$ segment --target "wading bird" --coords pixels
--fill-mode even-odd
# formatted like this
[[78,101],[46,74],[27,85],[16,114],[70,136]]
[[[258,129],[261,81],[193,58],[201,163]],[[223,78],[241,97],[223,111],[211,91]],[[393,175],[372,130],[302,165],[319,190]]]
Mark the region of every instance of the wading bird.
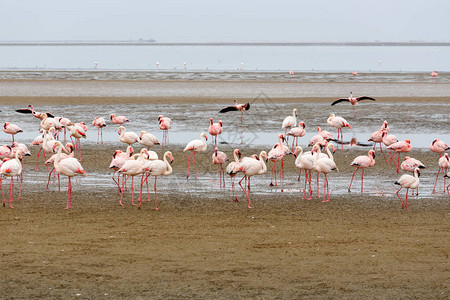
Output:
[[[420,181],[419,179],[420,173],[419,168],[417,168],[413,171],[414,176],[412,176],[408,174],[402,175],[394,184],[400,185],[400,188],[396,193],[399,199],[402,204],[402,209],[404,209],[408,212],[408,193],[409,189],[417,189],[419,185]],[[402,188],[406,188],[406,195],[405,204],[402,200],[399,194],[399,193]]]
[[369,167],[372,167],[375,163],[375,152],[374,150],[370,150],[367,156],[363,155],[356,157],[350,165],[356,167],[356,169],[352,176],[352,177],[348,190],[348,192],[350,192],[353,179],[357,171],[360,169],[362,170],[361,181],[361,193],[363,193],[363,182],[364,170]]
[[241,113],[239,125],[242,121],[243,113],[244,111],[248,111],[250,108],[250,103],[240,104],[238,104],[238,100],[236,99],[234,99],[234,105],[230,106],[228,106],[220,110],[219,113],[225,113],[231,111],[240,111]]
[[189,178],[190,174],[189,160],[192,154],[194,155],[195,180],[196,178],[197,180],[197,173],[196,162],[195,155],[196,157],[196,152],[202,152],[206,151],[207,147],[206,140],[207,142],[207,137],[206,133],[202,132],[199,140],[193,140],[188,143],[182,152],[191,151],[191,153],[188,157],[187,159],[188,165],[188,170],[187,179]]
[[356,105],[357,105],[359,101],[365,100],[369,100],[376,101],[374,98],[366,96],[357,97],[353,97],[352,91],[351,93],[350,91],[350,96],[347,98],[341,98],[336,100],[331,104],[332,106],[338,103],[346,101],[351,103],[353,108],[353,117],[357,116],[356,115]]

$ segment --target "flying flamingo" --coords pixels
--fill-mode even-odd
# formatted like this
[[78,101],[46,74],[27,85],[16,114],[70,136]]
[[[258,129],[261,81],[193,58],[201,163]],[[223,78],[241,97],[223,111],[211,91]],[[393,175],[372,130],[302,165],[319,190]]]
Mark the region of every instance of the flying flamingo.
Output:
[[[321,202],[329,202],[330,200],[329,195],[329,191],[327,174],[333,171],[339,171],[334,161],[332,153],[328,150],[328,157],[326,157],[320,158],[320,146],[316,144],[313,148],[312,152],[313,152],[315,157],[314,168],[318,175],[321,173],[325,174],[324,175],[324,190],[323,201]],[[327,198],[325,201],[325,191],[326,190]]]
[[220,119],[218,123],[213,123],[213,118],[210,118],[210,124],[208,130],[209,134],[212,136],[214,136],[214,143],[216,147],[217,145],[217,135],[221,134],[222,132],[222,122]]
[[[154,183],[155,205],[155,210],[158,210],[157,205],[157,191],[156,182],[158,176],[166,176],[172,174],[172,169],[171,165],[174,160],[171,151],[166,151],[163,156],[163,160],[152,160],[145,163],[142,167],[143,171],[148,174],[145,180],[147,180],[149,176],[154,176],[155,180]],[[141,206],[141,201],[143,180],[141,180],[141,187],[139,201],[139,209]],[[170,161],[169,163],[168,158]]]
[[228,106],[220,110],[219,113],[225,113],[231,111],[240,111],[241,113],[240,122],[237,124],[241,124],[244,110],[245,111],[248,111],[250,108],[250,103],[240,104],[238,104],[238,100],[236,99],[234,99],[234,105],[230,106]]
[[[70,123],[65,126],[69,129],[70,133],[71,140],[75,147],[75,154],[78,149],[79,158],[80,162],[82,160],[81,157],[81,143],[80,139],[82,138],[86,139],[86,133],[84,129],[80,126],[72,123]],[[75,138],[75,143],[72,138],[72,137]]]
[[[194,155],[195,178],[196,180],[197,178],[196,162],[195,155],[196,157],[196,152],[202,152],[206,151],[207,147],[206,140],[207,142],[207,137],[206,133],[202,132],[199,140],[193,140],[188,143],[182,152],[191,151],[191,154],[189,155],[187,159],[188,165],[188,170],[187,179],[189,178],[190,172],[189,164],[189,160],[192,154]],[[202,139],[204,138],[205,140]]]
[[285,135],[287,134],[287,130],[289,130],[297,125],[297,109],[294,108],[293,111],[292,116],[288,116],[283,120],[282,127],[280,128],[285,129]]
[[217,164],[220,166],[219,173],[220,174],[219,177],[220,188],[222,188],[222,184],[223,182],[223,187],[225,187],[225,182],[223,164],[228,161],[229,161],[226,154],[224,152],[220,151],[219,152],[217,147],[215,147],[215,148],[212,155],[212,160],[213,164]]
[[[407,174],[402,175],[394,184],[400,185],[400,188],[396,193],[399,199],[402,204],[402,209],[408,210],[407,204],[408,200],[408,192],[410,188],[413,189],[417,189],[419,185],[420,181],[419,179],[420,173],[419,168],[417,168],[413,171],[414,176]],[[399,195],[399,193],[402,188],[406,188],[407,189],[405,203],[402,200]]]
[[[441,158],[440,156],[438,163],[439,167],[434,187],[432,193],[436,193],[436,191],[435,190],[438,179],[438,177],[441,171],[445,173],[447,173],[447,171],[450,165],[450,161],[448,153],[445,153]],[[446,179],[444,176],[444,193],[445,191],[445,185]]]
[[[41,117],[43,113],[35,111],[33,105],[28,105],[28,108],[23,109],[19,109],[15,111],[21,113],[26,114],[31,114],[35,117],[41,119]],[[54,117],[52,113],[47,112],[45,113],[48,117],[52,118]]]
[[347,98],[341,98],[336,100],[331,104],[332,106],[338,103],[345,101],[350,102],[353,108],[353,117],[357,116],[356,115],[356,105],[357,105],[359,101],[365,100],[369,100],[376,101],[374,98],[366,96],[357,97],[353,97],[352,91],[351,93],[350,91],[350,96]]
[[445,151],[450,149],[450,148],[446,143],[441,140],[437,139],[435,139],[431,144],[429,148],[430,148],[430,150],[439,154],[439,157],[441,157],[442,153],[446,152]]
[[274,147],[269,151],[268,155],[268,159],[273,162],[272,172],[271,177],[271,181],[270,186],[274,186],[273,181],[273,177],[275,177],[275,185],[277,185],[276,178],[276,171],[275,167],[276,163],[277,162],[281,160],[280,177],[280,178],[284,178],[284,165],[283,158],[288,154],[292,154],[291,150],[287,147],[288,146],[283,145],[283,141],[285,141],[283,134],[279,134],[278,137],[278,143],[274,145]]
[[163,132],[163,141],[161,146],[163,147],[169,145],[168,130],[171,129],[172,121],[171,119],[167,117],[164,117],[161,115],[158,116],[159,127]]
[[126,127],[120,126],[118,130],[118,133],[120,136],[119,140],[124,143],[130,145],[134,144],[134,143],[138,142],[139,138],[139,136],[134,132],[127,132],[125,128]]
[[[137,159],[133,159],[133,158],[126,160],[122,167],[118,170],[115,172],[118,174],[123,174],[129,176],[131,176],[132,181],[131,184],[132,206],[134,206],[134,177],[143,173],[142,167],[146,161],[145,162],[144,155],[147,151],[144,147],[137,156]],[[123,194],[125,189],[126,179],[122,181],[121,195],[119,203],[122,207],[123,205],[122,201],[123,197]]]
[[375,163],[375,152],[374,150],[370,150],[367,156],[363,155],[356,157],[350,165],[356,167],[356,169],[352,176],[352,177],[349,188],[348,187],[348,192],[350,192],[353,179],[357,171],[360,169],[362,170],[361,181],[361,193],[363,193],[363,180],[364,172],[365,168],[372,167]]
[[235,190],[235,186],[234,181],[236,173],[233,172],[235,167],[239,165],[240,161],[238,160],[241,158],[241,154],[239,150],[240,149],[235,149],[233,152],[234,161],[230,162],[227,166],[226,171],[226,173],[230,175],[232,186],[232,190],[233,196],[232,201],[234,202],[238,202],[238,201]]
[[[248,201],[248,208],[252,208],[250,202],[250,181],[252,176],[257,175],[261,175],[267,172],[266,162],[268,159],[267,155],[265,151],[261,151],[260,155],[255,157],[256,158],[242,160],[235,168],[233,172],[236,173],[240,171],[245,174],[239,182],[239,184],[244,193],[247,197]],[[241,183],[244,178],[248,179],[248,183],[247,192],[245,189],[241,184]]]
[[94,121],[93,121],[92,125],[98,129],[98,135],[97,144],[99,144],[99,139],[101,135],[101,144],[103,144],[102,130],[104,126],[105,128],[106,126],[106,122],[104,118],[100,117],[95,117]]
[[[400,167],[402,170],[402,171],[409,172],[413,173],[416,168],[420,168],[419,169],[425,168],[425,165],[418,160],[417,159],[406,156],[404,160],[401,164]],[[417,188],[416,195],[418,195],[418,190]]]
[[398,154],[398,160],[396,165],[394,160],[394,164],[395,164],[397,169],[397,173],[399,173],[400,161],[400,153],[403,152],[410,152],[412,148],[409,138],[404,141],[400,141],[393,144],[386,148],[394,151],[394,153],[391,157],[391,161],[395,155],[396,154]]
[[[14,201],[13,197],[14,191],[14,181],[13,177],[15,176],[19,176],[21,181],[20,182],[19,196],[18,199],[19,200],[21,199],[22,177],[21,178],[23,169],[22,164],[20,160],[22,159],[22,154],[20,150],[15,153],[15,158],[10,160],[4,161],[0,168],[0,177],[5,176],[9,177],[11,178],[10,187],[10,208],[13,208],[12,203]],[[5,201],[4,199],[3,206],[5,206]],[[2,193],[3,195],[3,190]]]
[[62,143],[58,141],[54,146],[54,151],[56,147],[60,147],[58,148],[54,163],[54,167],[57,173],[63,175],[68,176],[68,188],[67,205],[65,209],[72,209],[71,199],[72,187],[71,181],[71,177],[83,175],[83,176],[87,176],[87,175],[83,168],[77,159],[73,157],[69,157],[62,160],[61,152],[63,148]]
[[159,145],[160,144],[157,138],[152,134],[142,130],[139,136],[138,143],[148,148],[148,150],[155,145]]
[[302,170],[304,170],[305,176],[304,192],[304,196],[303,199],[306,199],[306,191],[307,183],[309,183],[309,196],[308,200],[312,200],[311,176],[311,172],[314,168],[315,158],[312,153],[313,152],[309,151],[304,153],[302,147],[298,146],[297,146],[295,150],[297,157],[295,161],[295,165],[300,169],[299,179],[300,181],[300,175]]
[[306,127],[304,122],[299,122],[298,127],[295,127],[291,128],[287,134],[287,135],[292,136],[293,136],[292,148],[294,148],[294,140],[297,147],[298,143],[298,138],[301,137],[305,136],[306,133],[305,128]]
[[127,122],[130,122],[129,119],[124,116],[116,116],[115,114],[111,114],[110,117],[111,121],[115,124],[117,124],[121,125]]
[[[60,160],[62,160],[69,157],[74,157],[74,145],[71,143],[67,143],[64,148],[63,151],[65,151],[69,154],[61,153],[61,155]],[[48,166],[54,163],[54,161],[56,158],[56,154],[54,154],[43,164],[46,166]],[[46,191],[49,191],[49,189],[48,189],[51,177],[51,175],[55,170],[54,166],[50,172],[49,170],[48,183],[47,181]],[[58,189],[60,192],[60,177],[58,173]]]
[[[119,195],[121,192],[120,179],[120,175],[118,174],[117,180],[116,182],[115,176],[116,172],[121,168],[122,168],[125,163],[128,159],[130,159],[133,154],[134,150],[133,150],[132,146],[128,146],[126,152],[122,152],[121,150],[116,150],[114,154],[111,162],[109,168],[110,169],[114,171],[112,178],[113,180],[117,185],[119,190]],[[126,175],[124,173],[123,178],[124,181],[126,176]]]
[[12,135],[12,143],[14,143],[14,135],[18,133],[23,132],[17,125],[9,123],[10,122],[5,122],[3,126],[3,132],[7,133]]
[[349,124],[344,118],[337,116],[334,115],[336,114],[331,114],[329,118],[327,119],[327,123],[332,127],[334,127],[338,129],[337,143],[339,143],[339,135],[340,133],[342,149],[343,149],[343,137],[342,128],[345,127],[351,128]]

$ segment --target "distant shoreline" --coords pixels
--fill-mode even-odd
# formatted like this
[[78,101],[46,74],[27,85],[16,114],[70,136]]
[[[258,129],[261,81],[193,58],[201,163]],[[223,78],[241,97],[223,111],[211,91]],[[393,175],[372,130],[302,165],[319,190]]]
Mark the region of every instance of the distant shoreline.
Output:
[[275,47],[286,46],[297,46],[301,47],[316,46],[338,47],[347,46],[355,47],[378,46],[390,47],[395,46],[422,47],[450,47],[450,42],[383,42],[379,41],[371,42],[162,42],[140,41],[0,41],[0,46],[156,46],[172,46],[176,47],[193,46],[210,46],[219,47],[236,46],[234,47],[257,46]]

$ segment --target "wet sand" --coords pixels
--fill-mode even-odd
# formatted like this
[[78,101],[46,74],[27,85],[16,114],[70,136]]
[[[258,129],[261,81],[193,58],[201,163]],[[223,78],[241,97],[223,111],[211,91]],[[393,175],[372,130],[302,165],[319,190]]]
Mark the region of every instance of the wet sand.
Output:
[[[410,197],[408,213],[402,210],[395,195],[359,194],[360,179],[356,177],[351,193],[333,194],[331,203],[322,203],[321,199],[303,200],[298,192],[261,193],[257,190],[252,191],[252,209],[248,209],[242,191],[238,188],[239,203],[232,203],[228,176],[225,191],[208,195],[208,191],[199,194],[184,192],[167,177],[158,179],[160,211],[153,210],[153,193],[150,202],[144,201],[141,211],[131,205],[129,190],[124,196],[124,207],[119,207],[117,191],[112,181],[108,185],[93,188],[83,184],[89,177],[73,182],[73,210],[65,210],[67,179],[62,179],[62,193],[57,192],[56,180],[51,183],[50,192],[46,192],[40,182],[24,184],[23,200],[14,202],[15,209],[1,208],[1,238],[2,268],[0,274],[0,298],[78,298],[83,299],[112,298],[290,298],[308,297],[325,299],[334,298],[408,298],[447,299],[449,291],[450,208],[448,196],[441,193],[432,196],[422,187],[420,198]],[[82,163],[90,177],[97,172],[110,175],[107,168],[116,145],[85,145]],[[365,153],[367,149],[349,149],[335,155],[341,172],[329,175],[331,184],[341,175],[350,176],[353,170],[348,164],[354,156]],[[399,175],[380,156],[378,162],[366,175],[387,176],[392,183]],[[185,178],[187,154],[178,147],[171,147],[175,158],[173,172]],[[45,169],[34,171],[35,156],[25,159],[25,180],[32,180],[36,174],[45,174]],[[210,176],[217,168],[210,168],[209,153],[198,157],[200,174]],[[286,162],[286,184],[297,186],[295,179],[298,174],[290,159]],[[415,156],[427,165],[435,161],[426,151],[419,151]],[[431,178],[436,171],[432,166],[424,176]],[[267,190],[271,174],[266,174],[263,179]],[[393,185],[381,187],[391,192],[396,190]],[[261,149],[245,149],[247,155]],[[200,183],[193,180],[188,183],[194,187]],[[160,155],[163,150],[154,148]]]

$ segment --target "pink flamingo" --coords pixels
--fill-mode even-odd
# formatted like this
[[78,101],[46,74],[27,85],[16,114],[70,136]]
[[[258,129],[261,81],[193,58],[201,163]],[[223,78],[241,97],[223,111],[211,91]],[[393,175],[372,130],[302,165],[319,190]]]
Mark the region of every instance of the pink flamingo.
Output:
[[161,146],[163,147],[169,145],[168,130],[171,129],[172,121],[171,119],[167,117],[164,117],[161,115],[158,116],[159,127],[163,132],[163,141]]
[[222,122],[220,119],[218,123],[213,123],[213,118],[210,118],[210,124],[208,130],[209,134],[212,136],[214,136],[214,143],[216,147],[217,145],[217,135],[221,134],[222,132]]
[[[166,151],[163,156],[163,160],[152,160],[145,163],[142,167],[143,171],[148,174],[145,180],[147,180],[149,176],[154,176],[155,180],[154,183],[155,205],[155,210],[158,210],[157,205],[157,189],[156,184],[158,176],[167,176],[172,174],[172,169],[171,165],[174,160],[171,151]],[[141,201],[143,180],[141,180],[141,185],[139,201],[139,209],[141,206]],[[169,163],[168,158],[170,161]]]
[[357,71],[355,70],[353,70],[352,74],[356,79],[357,73]]
[[[419,179],[420,173],[419,168],[417,168],[413,171],[414,176],[407,174],[402,175],[394,184],[400,185],[400,188],[396,193],[399,199],[402,204],[402,209],[408,210],[407,204],[408,200],[408,193],[409,189],[417,189],[419,185],[420,181]],[[406,188],[407,189],[405,203],[402,200],[399,195],[399,193],[402,188]]]
[[10,145],[2,145],[4,146],[0,146],[0,160],[3,160],[5,158],[9,158],[12,152],[12,149]]
[[[121,168],[122,168],[126,161],[130,159],[133,154],[134,150],[133,150],[132,146],[128,146],[126,152],[122,152],[121,150],[116,150],[114,154],[111,162],[109,168],[110,169],[114,171],[112,178],[113,180],[117,185],[119,190],[119,194],[121,193],[120,180],[120,176],[118,173],[117,182],[115,179],[115,175],[117,171]],[[123,178],[124,181],[126,176],[126,175],[124,173]]]
[[219,113],[225,113],[231,111],[240,111],[241,113],[239,125],[242,122],[243,114],[244,111],[248,111],[250,108],[250,103],[240,104],[238,104],[238,100],[236,99],[234,99],[234,105],[230,106],[228,106],[220,110]]
[[317,127],[318,135],[322,136],[324,140],[337,140],[334,137],[330,132],[324,130],[323,131],[321,127]]
[[268,155],[268,159],[273,162],[272,172],[271,177],[271,181],[270,186],[274,186],[273,181],[273,177],[275,177],[275,185],[277,185],[276,173],[276,169],[275,168],[276,162],[281,161],[280,176],[280,178],[284,178],[284,164],[283,159],[287,154],[291,154],[292,152],[287,146],[283,145],[283,141],[285,141],[283,134],[279,134],[278,137],[278,143],[274,145],[274,147],[269,151]]
[[[26,114],[31,114],[35,117],[41,119],[41,117],[43,113],[35,111],[33,105],[28,105],[29,108],[23,109],[19,109],[15,111],[21,113]],[[54,117],[51,113],[47,112],[45,113],[48,117],[52,118]]]
[[[80,126],[75,124],[70,123],[65,126],[69,129],[70,133],[70,135],[72,142],[75,146],[75,154],[78,149],[79,158],[80,162],[82,160],[81,155],[81,143],[80,139],[82,138],[86,139],[86,133],[84,129]],[[72,137],[75,138],[75,143],[72,138]]]
[[339,144],[339,137],[341,137],[341,142],[342,148],[343,150],[343,137],[342,128],[343,128],[347,127],[351,129],[350,125],[349,124],[345,119],[341,117],[335,116],[335,114],[331,114],[329,118],[327,119],[327,123],[332,127],[333,127],[337,128],[338,132],[337,141]]
[[384,121],[382,128],[372,133],[368,141],[372,141],[374,143],[373,150],[375,150],[377,142],[380,146],[380,150],[382,153],[385,160],[386,162],[387,160],[384,153],[382,149],[383,138],[387,133],[389,129],[388,129],[387,125],[387,121]]
[[240,153],[239,149],[235,149],[233,152],[234,161],[231,162],[227,165],[226,172],[230,176],[231,180],[233,197],[232,200],[234,202],[238,202],[238,201],[235,190],[235,186],[234,181],[236,173],[233,172],[235,167],[239,165],[240,161],[239,160],[241,157],[241,151]]
[[[68,153],[69,154],[61,153],[61,160],[70,157],[74,157],[74,147],[72,143],[67,143],[63,150],[64,151]],[[56,154],[54,154],[43,164],[46,166],[50,166],[48,165],[54,164],[54,160],[56,159]],[[55,170],[54,166],[50,172],[49,170],[48,183],[47,181],[46,191],[49,191],[49,189],[48,189],[51,177],[51,175]],[[60,192],[60,177],[58,173],[58,189]]]
[[18,133],[23,132],[17,125],[9,123],[10,122],[5,122],[3,127],[3,131],[8,134],[11,134],[12,136],[12,143],[14,143],[14,135]]
[[438,72],[434,70],[435,71],[432,71],[430,75],[432,75],[430,76],[434,78],[438,77]]
[[159,145],[160,144],[157,138],[152,134],[142,130],[139,136],[138,143],[148,148],[148,150],[155,145]]
[[[393,144],[398,142],[398,139],[394,136],[396,135],[388,134],[385,132],[383,132],[382,137],[382,141],[385,146],[388,147]],[[390,165],[393,161],[392,158],[390,160],[389,164],[390,162]],[[388,150],[390,151],[389,155],[390,155],[391,158],[391,154],[392,150]],[[386,157],[385,160],[387,161]]]
[[[248,201],[248,208],[252,208],[250,202],[250,181],[252,176],[257,175],[261,175],[267,172],[266,162],[268,159],[267,155],[265,151],[261,151],[260,155],[254,158],[244,159],[237,165],[233,171],[235,173],[239,172],[239,171],[245,174],[239,182],[239,184],[244,193],[247,197]],[[246,180],[248,177],[248,183],[247,192],[241,184],[245,177]]]
[[[120,174],[126,175],[132,179],[131,185],[132,205],[132,206],[136,205],[134,203],[134,177],[143,173],[142,166],[143,166],[145,162],[144,155],[147,151],[147,150],[143,148],[137,156],[137,159],[133,159],[133,158],[126,160],[122,167],[115,173]],[[120,201],[119,202],[120,205],[123,206],[122,200],[123,198],[123,193],[125,189],[126,180],[123,180],[122,184]]]
[[[191,153],[188,157],[187,159],[188,165],[188,170],[187,179],[188,179],[190,175],[189,160],[192,154],[194,155],[195,178],[196,180],[197,178],[196,159],[195,160],[196,152],[202,152],[206,151],[207,147],[206,140],[207,142],[207,137],[206,133],[202,132],[199,140],[193,140],[188,143],[182,152],[191,151]],[[202,139],[204,138],[205,140]]]
[[362,170],[361,181],[361,193],[363,193],[363,180],[364,172],[365,168],[372,167],[375,163],[375,152],[374,150],[370,150],[367,156],[363,155],[356,157],[350,165],[356,167],[356,169],[352,176],[352,177],[349,188],[348,187],[348,192],[350,192],[353,179],[357,171],[360,169]]
[[81,127],[85,132],[88,130],[88,127],[85,122],[81,121],[83,122],[81,122],[76,123],[73,125]]
[[313,152],[309,151],[304,153],[302,147],[298,146],[297,146],[295,150],[297,157],[295,161],[295,165],[300,169],[300,172],[298,180],[300,180],[300,175],[302,170],[304,170],[305,174],[304,195],[303,199],[306,199],[306,193],[307,183],[309,183],[309,196],[308,200],[312,200],[311,176],[311,172],[314,168],[315,158],[312,153]]
[[298,138],[301,137],[305,136],[306,133],[305,128],[306,127],[304,122],[299,122],[298,127],[295,127],[291,128],[287,134],[287,135],[292,136],[293,136],[292,148],[294,148],[294,140],[297,147],[298,143]]
[[345,101],[350,102],[353,108],[353,117],[357,116],[356,115],[356,105],[357,105],[359,101],[365,100],[369,100],[376,101],[374,98],[366,96],[357,97],[353,97],[353,95],[351,91],[350,93],[350,97],[346,98],[341,98],[336,100],[331,104],[332,106],[338,103]]
[[[403,152],[410,152],[412,148],[412,146],[409,139],[407,139],[404,141],[397,142],[386,148],[394,151],[394,153],[391,157],[391,160],[394,162],[394,165],[396,165],[397,171],[397,173],[399,173],[400,161],[400,153]],[[397,165],[393,160],[393,156],[394,158],[395,154],[398,154],[398,158]]]
[[42,129],[49,131],[49,130],[51,127],[55,128],[55,137],[56,135],[56,131],[61,131],[62,129],[62,125],[54,118],[49,118],[47,114],[45,113],[41,113],[40,117],[41,121],[40,125]]
[[[402,170],[402,171],[409,172],[413,173],[416,168],[423,169],[421,168],[425,168],[425,165],[424,165],[418,160],[417,159],[406,156],[404,160],[401,164],[400,167]],[[416,195],[418,195],[418,190],[417,188]]]
[[120,136],[119,140],[124,143],[130,145],[131,145],[139,141],[139,136],[134,132],[127,132],[124,126],[120,126],[118,130],[118,133]]
[[79,175],[87,176],[87,175],[80,163],[76,158],[70,157],[63,159],[61,154],[63,147],[62,143],[58,141],[53,147],[55,148],[58,147],[57,154],[54,161],[54,167],[57,173],[63,175],[68,176],[68,189],[67,204],[65,209],[72,209],[71,199],[72,189],[71,178],[75,176],[81,176]]
[[220,166],[219,173],[220,174],[219,177],[220,188],[222,188],[222,184],[223,182],[223,187],[225,187],[225,183],[224,174],[223,164],[229,160],[224,152],[220,151],[219,152],[217,147],[215,147],[215,148],[212,155],[212,160],[213,164],[217,164]]
[[[20,178],[20,185],[18,201],[19,200],[21,199],[22,179],[22,173],[23,169],[21,161],[22,157],[22,154],[20,150],[15,153],[15,158],[10,160],[4,161],[0,168],[0,177],[2,176],[6,176],[11,178],[10,187],[10,208],[13,208],[12,203],[14,201],[13,197],[14,191],[14,181],[13,177],[15,176],[19,176]],[[4,207],[5,205],[5,199],[3,205]],[[3,190],[2,193],[3,195]]]
[[129,119],[124,116],[116,116],[115,114],[111,114],[110,117],[111,121],[115,124],[117,124],[121,125],[127,122],[130,122]]
[[450,148],[446,143],[441,140],[437,139],[435,139],[431,144],[429,148],[430,148],[430,150],[439,154],[439,157],[441,157],[442,153],[446,152],[445,151],[450,149]]
[[72,122],[67,118],[63,117],[56,117],[55,120],[61,124],[63,128],[64,134],[64,142],[66,142],[66,132],[67,134],[66,125]]
[[287,134],[287,130],[289,130],[297,125],[297,109],[294,108],[293,111],[292,116],[288,116],[283,120],[282,127],[280,128],[285,129],[285,135]]
[[316,144],[321,144],[319,145],[324,146],[326,142],[322,135],[318,134],[312,137],[309,142],[308,145],[310,147],[314,146]]
[[[438,177],[441,171],[445,173],[447,173],[447,171],[450,165],[450,161],[448,153],[445,153],[441,158],[440,156],[438,163],[439,167],[434,187],[432,193],[436,193],[436,191],[435,190],[438,179]],[[446,179],[444,176],[444,193],[445,191],[445,185]]]
[[[328,157],[326,157],[320,158],[320,146],[316,144],[313,148],[312,152],[313,152],[315,157],[314,168],[318,175],[321,173],[325,174],[324,175],[324,190],[323,201],[321,202],[328,202],[330,201],[329,194],[329,188],[327,174],[328,174],[333,171],[339,171],[334,161],[332,153],[328,151]],[[325,201],[325,190],[327,195],[327,199]],[[328,150],[328,146],[327,149]]]
[[101,144],[103,144],[103,140],[102,133],[103,127],[106,127],[106,122],[104,118],[100,117],[95,117],[94,121],[93,121],[92,125],[98,129],[98,135],[97,144],[99,144],[99,137],[101,137]]

